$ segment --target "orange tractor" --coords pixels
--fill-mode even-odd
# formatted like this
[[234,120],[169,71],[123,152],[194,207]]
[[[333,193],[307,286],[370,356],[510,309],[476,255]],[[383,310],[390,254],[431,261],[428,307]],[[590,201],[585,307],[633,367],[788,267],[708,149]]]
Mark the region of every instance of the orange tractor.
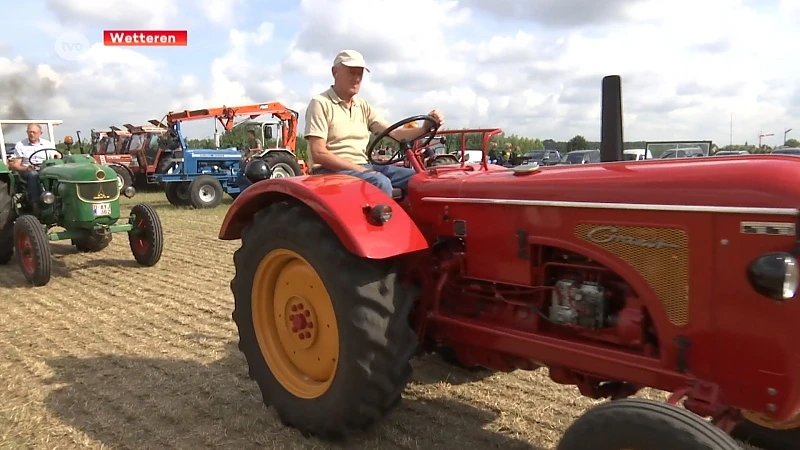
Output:
[[168,130],[156,120],[150,120],[151,125],[137,126],[130,124],[124,124],[125,130],[113,126],[108,130],[92,131],[92,148],[90,153],[98,163],[111,166],[123,181],[125,186],[135,185],[140,188],[154,183],[153,175],[168,168],[172,163],[174,158],[180,158],[180,152],[175,152],[165,147],[164,138]]

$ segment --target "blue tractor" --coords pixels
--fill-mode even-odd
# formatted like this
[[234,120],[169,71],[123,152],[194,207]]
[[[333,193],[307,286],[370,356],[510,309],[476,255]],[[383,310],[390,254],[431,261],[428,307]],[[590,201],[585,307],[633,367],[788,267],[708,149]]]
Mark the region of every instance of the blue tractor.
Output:
[[[289,177],[303,175],[303,170],[293,150],[296,141],[297,113],[287,109],[277,102],[236,108],[228,107],[171,113],[166,116],[169,130],[163,144],[173,150],[182,149],[181,157],[171,159],[169,167],[154,176],[156,182],[163,184],[167,201],[176,206],[190,206],[196,208],[214,208],[220,204],[225,194],[235,198],[252,183],[244,175],[244,165],[253,160],[262,160],[268,164],[272,178]],[[274,138],[273,127],[280,131],[277,148],[262,148],[254,152],[246,142],[240,147],[219,148],[219,134],[215,132],[215,149],[190,149],[181,130],[181,123],[186,120],[216,117],[228,131],[234,128],[233,118],[238,115],[249,115],[248,119],[234,126],[244,128],[263,144]],[[256,120],[260,114],[272,113],[273,119]]]

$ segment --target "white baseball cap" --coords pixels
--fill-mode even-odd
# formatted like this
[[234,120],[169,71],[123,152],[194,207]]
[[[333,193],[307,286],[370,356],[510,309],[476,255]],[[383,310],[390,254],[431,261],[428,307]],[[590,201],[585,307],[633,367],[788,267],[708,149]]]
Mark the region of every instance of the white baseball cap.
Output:
[[370,72],[367,66],[363,56],[360,52],[353,50],[344,50],[338,53],[334,61],[333,66],[340,64],[349,67],[358,67],[363,68],[368,72]]

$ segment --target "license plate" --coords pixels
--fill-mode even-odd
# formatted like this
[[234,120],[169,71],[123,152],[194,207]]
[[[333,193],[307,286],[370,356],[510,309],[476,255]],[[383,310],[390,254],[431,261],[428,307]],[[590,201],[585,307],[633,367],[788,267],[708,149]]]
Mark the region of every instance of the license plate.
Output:
[[111,215],[111,207],[110,203],[100,203],[96,204],[93,204],[93,212],[94,216],[107,216]]

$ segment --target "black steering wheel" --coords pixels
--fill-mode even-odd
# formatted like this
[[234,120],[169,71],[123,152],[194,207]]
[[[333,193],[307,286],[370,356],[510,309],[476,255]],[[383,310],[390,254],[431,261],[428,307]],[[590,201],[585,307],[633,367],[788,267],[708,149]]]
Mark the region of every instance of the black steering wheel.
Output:
[[[63,158],[63,153],[58,150],[54,148],[44,148],[46,149],[41,149],[36,151],[30,155],[29,155],[28,159],[31,166],[37,169],[41,166],[41,163],[37,164],[33,162],[33,156],[41,152],[46,152],[50,151],[55,152],[59,154],[60,158]],[[47,152],[46,155],[47,157]]]
[[[436,134],[439,128],[438,122],[430,115],[419,115],[417,116],[412,116],[395,123],[387,128],[376,137],[368,146],[366,151],[368,160],[370,164],[379,165],[390,165],[402,160],[405,156],[407,151],[412,148],[411,143],[427,136],[427,140],[420,146],[426,147],[432,140]],[[390,133],[408,123],[419,121],[424,119],[423,127],[429,127],[423,134],[411,141],[404,139],[398,140],[390,136]],[[390,159],[386,161],[376,162],[372,156],[375,146],[385,137],[389,137],[398,142],[399,146],[397,151],[393,153]]]

